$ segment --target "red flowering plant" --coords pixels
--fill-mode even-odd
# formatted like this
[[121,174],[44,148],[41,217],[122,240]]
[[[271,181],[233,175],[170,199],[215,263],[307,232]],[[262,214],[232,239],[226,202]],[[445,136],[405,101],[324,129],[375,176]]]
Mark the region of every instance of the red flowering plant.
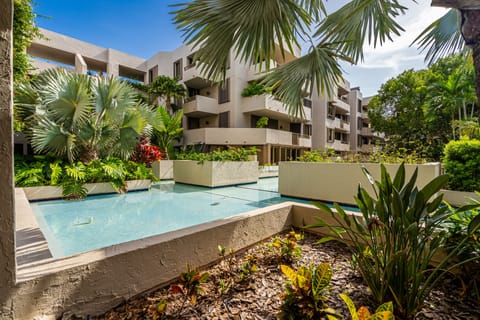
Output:
[[161,160],[162,154],[159,147],[148,144],[150,143],[146,139],[142,139],[136,147],[135,153],[132,156],[132,161],[146,164],[147,167],[151,167],[152,162]]

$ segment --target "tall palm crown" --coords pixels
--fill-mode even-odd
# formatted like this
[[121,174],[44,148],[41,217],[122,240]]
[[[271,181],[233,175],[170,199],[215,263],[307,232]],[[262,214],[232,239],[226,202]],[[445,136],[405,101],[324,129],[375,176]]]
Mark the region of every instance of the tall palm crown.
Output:
[[[206,0],[195,0],[188,3],[180,4],[175,17],[176,24],[184,33],[185,40],[198,49],[195,59],[199,60],[206,76],[214,80],[224,80],[230,50],[244,62],[266,61],[266,68],[270,68],[267,62],[279,52],[283,55],[298,45],[297,38],[305,39],[311,44],[307,54],[275,69],[265,77],[264,83],[275,88],[276,96],[286,104],[289,112],[292,116],[303,115],[301,99],[305,94],[305,89],[310,92],[328,93],[332,92],[333,86],[342,79],[340,61],[356,63],[363,59],[363,47],[366,43],[375,46],[383,44],[395,35],[399,35],[405,30],[395,20],[408,9],[397,0],[353,0],[331,14],[327,14],[323,0],[222,0],[218,1]],[[465,51],[465,43],[459,31],[457,10],[452,10],[444,17],[430,26],[416,41],[422,49],[430,48],[427,57],[433,59],[452,52]],[[470,36],[469,42],[472,46],[477,78],[477,96],[480,96],[480,37]]]
[[179,84],[177,79],[166,76],[157,76],[152,83],[147,86],[147,90],[149,95],[155,99],[161,97],[165,98],[165,105],[168,111],[171,111],[172,105],[171,100],[174,99],[186,97],[187,93],[186,89],[183,85]]
[[133,88],[127,84],[116,79],[97,78],[71,73],[61,69],[52,69],[40,74],[35,80],[30,83],[21,84],[16,90],[15,105],[18,117],[27,124],[26,134],[36,153],[49,153],[72,162],[79,160],[87,162],[106,156],[116,156],[126,159],[130,157],[137,143],[138,138],[144,130],[148,122],[154,120],[154,113],[148,106],[138,105]]

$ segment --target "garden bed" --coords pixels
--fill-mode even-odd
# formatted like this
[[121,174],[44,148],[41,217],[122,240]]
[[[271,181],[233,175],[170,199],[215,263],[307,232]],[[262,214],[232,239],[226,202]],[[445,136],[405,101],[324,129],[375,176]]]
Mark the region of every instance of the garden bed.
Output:
[[[155,319],[156,309],[163,301],[167,301],[167,312],[158,319],[276,319],[282,304],[281,296],[284,292],[286,278],[282,274],[279,267],[281,262],[276,254],[271,250],[267,242],[255,246],[244,253],[236,255],[232,260],[226,259],[206,270],[210,275],[209,279],[201,285],[205,293],[198,295],[198,302],[194,306],[180,294],[175,294],[167,287],[136,297],[96,318],[109,320],[118,319]],[[345,305],[338,296],[339,293],[347,293],[357,306],[366,305],[371,310],[375,308],[367,289],[358,273],[352,267],[350,255],[344,246],[336,242],[318,245],[318,236],[308,235],[299,243],[302,250],[301,258],[291,264],[295,270],[300,265],[317,264],[328,261],[333,267],[333,276],[330,285],[331,289],[328,304],[348,319],[350,319]],[[480,306],[462,296],[462,289],[459,281],[454,278],[447,278],[438,289],[432,291],[421,312],[417,315],[416,319],[478,319],[480,315]],[[238,278],[238,274],[229,270],[241,270],[248,254],[257,258],[256,266],[258,271],[251,273],[241,282]],[[229,279],[237,279],[228,289],[222,289],[222,281],[225,285]]]

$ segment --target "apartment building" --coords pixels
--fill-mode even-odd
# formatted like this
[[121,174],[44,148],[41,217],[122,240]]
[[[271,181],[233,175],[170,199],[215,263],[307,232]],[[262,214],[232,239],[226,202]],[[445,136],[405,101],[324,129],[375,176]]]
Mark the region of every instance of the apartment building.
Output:
[[[176,101],[184,110],[184,136],[182,144],[186,146],[201,146],[203,150],[229,146],[255,146],[260,150],[259,157],[260,163],[277,163],[284,160],[295,159],[305,151],[314,148],[332,148],[339,152],[363,151],[367,148],[358,148],[359,141],[364,142],[363,133],[367,132],[357,119],[366,114],[358,111],[358,101],[362,101],[360,90],[349,88],[349,83],[345,82],[338,86],[336,94],[327,98],[314,94],[304,99],[304,119],[292,119],[287,112],[282,103],[269,94],[243,97],[241,93],[251,82],[259,80],[264,75],[259,71],[266,69],[261,64],[247,65],[231,57],[229,63],[224,86],[210,81],[202,75],[194,59],[194,52],[191,47],[184,45],[171,52],[159,52],[146,60],[111,49],[100,47],[47,30],[40,30],[45,38],[34,41],[27,51],[34,59],[34,65],[39,71],[53,67],[63,67],[78,73],[114,76],[124,79],[149,83],[160,75],[175,77],[188,89],[189,97],[183,101]],[[270,66],[280,65],[301,56],[299,49],[283,57],[279,56],[270,61]],[[257,128],[256,122],[262,117],[269,117],[267,127]]]

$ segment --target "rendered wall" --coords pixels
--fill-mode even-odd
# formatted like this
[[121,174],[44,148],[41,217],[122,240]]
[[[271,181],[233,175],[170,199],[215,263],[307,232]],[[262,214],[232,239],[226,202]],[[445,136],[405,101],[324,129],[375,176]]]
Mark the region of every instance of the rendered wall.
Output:
[[[283,195],[309,199],[322,200],[347,204],[355,204],[354,197],[357,193],[359,182],[369,192],[373,195],[373,190],[369,182],[361,169],[362,165],[366,167],[376,180],[380,179],[380,164],[334,163],[294,162],[280,162],[279,169],[279,193]],[[440,174],[440,163],[426,164],[418,165],[419,171],[417,181],[417,186],[422,187]],[[406,165],[406,175],[407,179],[411,177],[417,165]],[[387,164],[387,171],[393,176],[399,166],[398,164]]]
[[161,180],[169,180],[173,179],[173,160],[160,160],[162,161],[157,161],[152,163],[152,171],[155,176]]
[[15,245],[14,194],[13,181],[13,141],[12,118],[12,93],[13,89],[12,82],[12,32],[13,10],[13,1],[9,0],[0,0],[0,110],[0,210],[0,318],[5,319],[14,319],[11,307],[14,300],[11,294],[14,288],[16,276]]

